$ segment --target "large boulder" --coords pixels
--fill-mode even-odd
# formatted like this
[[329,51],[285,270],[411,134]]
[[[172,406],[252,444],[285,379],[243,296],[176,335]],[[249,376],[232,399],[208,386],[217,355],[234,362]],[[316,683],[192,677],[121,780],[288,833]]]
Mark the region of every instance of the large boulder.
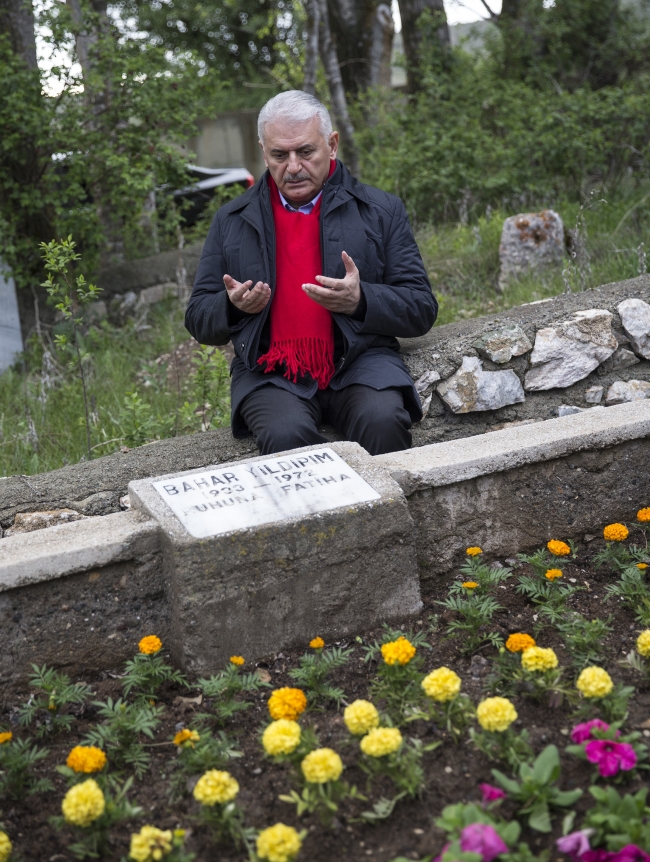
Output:
[[437,387],[437,392],[451,410],[458,414],[478,411],[495,410],[508,405],[522,402],[526,399],[521,383],[514,370],[492,371],[484,371],[480,358],[464,355],[460,369]]
[[639,298],[631,298],[623,301],[616,307],[621,319],[622,325],[636,353],[646,359],[650,359],[650,305]]
[[511,280],[532,270],[560,263],[565,255],[565,246],[564,227],[561,217],[554,210],[546,209],[536,213],[526,213],[507,218],[504,222],[499,250],[500,264],[499,286],[501,289]]
[[540,329],[536,334],[534,349],[530,359],[530,368],[525,377],[525,389],[531,391],[537,391],[567,387],[586,377],[601,363],[610,357],[619,345],[611,330],[612,314],[605,309],[589,309],[576,312],[570,319],[554,326]]

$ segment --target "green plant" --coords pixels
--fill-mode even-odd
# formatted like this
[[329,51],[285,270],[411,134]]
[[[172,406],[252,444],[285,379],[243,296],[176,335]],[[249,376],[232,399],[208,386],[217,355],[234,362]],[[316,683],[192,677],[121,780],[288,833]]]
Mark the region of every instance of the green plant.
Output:
[[32,672],[28,683],[37,690],[19,710],[19,719],[22,727],[30,726],[40,715],[42,719],[36,731],[36,737],[71,729],[75,716],[64,711],[69,706],[83,704],[90,692],[89,687],[83,683],[71,683],[68,676],[44,665],[40,669],[36,664],[32,664]]
[[237,698],[243,693],[257,693],[261,689],[270,687],[269,683],[263,681],[257,673],[244,673],[234,664],[230,663],[225,669],[206,679],[198,679],[197,684],[206,699],[213,699],[211,713],[201,715],[201,719],[215,718],[220,723],[224,723],[234,716],[237,712],[250,708],[251,703]]
[[308,699],[312,706],[332,701],[339,707],[344,695],[343,689],[331,685],[327,678],[333,671],[343,666],[348,662],[353,650],[340,647],[334,647],[329,649],[315,649],[311,652],[303,654],[299,660],[299,667],[291,670],[288,675],[302,688],[306,690]]
[[597,568],[607,565],[615,572],[622,571],[636,561],[636,555],[632,548],[626,547],[624,543],[619,541],[605,541],[605,547],[594,556],[594,563]]
[[[486,589],[490,587],[496,586],[508,580],[512,575],[512,571],[510,567],[499,565],[490,565],[482,560],[480,554],[474,555],[467,555],[465,561],[460,567],[460,571],[464,581],[474,581],[478,583],[480,589]],[[458,585],[454,584],[452,590]]]
[[131,768],[138,779],[142,778],[149,768],[150,756],[140,739],[141,735],[153,740],[154,731],[159,725],[164,708],[140,703],[128,703],[120,699],[114,701],[109,697],[106,702],[94,701],[93,706],[97,707],[99,717],[104,720],[87,733],[83,740],[90,745],[95,745],[105,750],[109,759],[109,763],[114,766]]
[[59,333],[55,335],[55,345],[76,369],[82,389],[85,418],[87,453],[88,460],[92,459],[90,407],[87,385],[87,366],[91,360],[91,354],[84,346],[81,334],[83,322],[83,310],[98,297],[101,290],[94,285],[87,283],[83,274],[79,274],[74,279],[69,267],[81,259],[81,255],[74,252],[76,244],[69,235],[67,239],[40,244],[41,251],[47,276],[44,286],[57,311],[69,326],[69,333]]
[[31,740],[18,739],[4,742],[0,746],[0,798],[21,801],[25,796],[48,791],[53,789],[53,783],[48,778],[37,778],[34,774],[34,769],[37,763],[48,756],[49,751],[31,744]]
[[460,649],[463,654],[470,654],[483,644],[488,643],[497,648],[503,643],[500,633],[488,631],[491,619],[496,611],[502,610],[502,606],[491,596],[474,593],[468,596],[450,595],[443,601],[435,602],[448,610],[454,612],[458,617],[447,624],[448,637],[456,637],[461,636],[463,640]]
[[424,753],[440,746],[440,741],[425,745],[418,738],[405,739],[397,751],[378,757],[370,756],[363,754],[359,762],[360,767],[371,779],[379,775],[384,775],[391,779],[398,793],[398,797],[405,794],[410,798],[414,798],[421,793],[424,787],[424,773],[421,762]]
[[[68,850],[78,859],[90,859],[105,858],[111,844],[110,832],[112,828],[121,823],[132,820],[142,814],[143,809],[128,800],[127,795],[132,788],[134,777],[130,777],[122,783],[115,778],[109,776],[104,783],[103,791],[105,806],[102,815],[85,827],[75,827],[79,839],[69,846]],[[63,816],[58,815],[50,818],[50,822],[59,830],[67,825]]]
[[526,818],[530,828],[542,832],[551,832],[551,824],[550,807],[570,807],[582,796],[583,790],[562,791],[556,786],[561,770],[558,748],[554,745],[549,745],[537,756],[532,765],[522,763],[519,768],[520,783],[510,778],[494,768],[492,774],[499,785],[515,800],[523,804],[517,814]]
[[137,700],[142,703],[153,703],[158,700],[158,693],[161,686],[165,683],[171,683],[188,687],[189,684],[183,674],[166,663],[160,653],[148,654],[137,653],[125,666],[125,672],[122,683],[125,697],[135,690],[137,694]]
[[524,763],[530,762],[533,757],[533,751],[528,740],[528,731],[524,729],[519,734],[510,728],[503,731],[477,730],[471,726],[469,733],[471,739],[476,747],[492,760],[501,760],[513,769],[517,769]]
[[[508,847],[512,847],[519,838],[522,829],[515,819],[508,822],[499,817],[494,812],[489,811],[474,803],[457,803],[444,807],[440,816],[435,819],[435,825],[446,833],[451,842],[445,853],[445,862],[450,862],[454,859],[469,861],[473,854],[465,853],[460,849],[459,840],[464,829],[475,824],[482,824],[493,828],[497,834]],[[499,854],[501,859],[508,858],[508,856]]]
[[323,825],[329,825],[339,809],[340,804],[348,799],[359,799],[365,802],[365,797],[360,794],[355,786],[351,786],[346,782],[339,779],[320,783],[310,783],[303,780],[301,791],[292,790],[287,794],[280,794],[279,799],[295,806],[297,816],[316,813]]
[[181,798],[187,791],[187,779],[200,774],[207,770],[224,768],[229,760],[240,758],[244,754],[236,747],[236,743],[223,731],[218,731],[214,736],[208,728],[201,727],[199,733],[200,739],[191,745],[179,746],[170,784],[170,798],[175,801]]
[[256,829],[245,826],[244,813],[234,800],[223,804],[216,803],[209,805],[202,804],[198,816],[199,823],[208,829],[215,844],[230,842],[238,849],[242,847],[246,849],[249,858],[253,858],[253,851],[256,834]]
[[613,617],[609,616],[605,619],[598,618],[588,620],[578,612],[570,611],[565,614],[563,620],[555,623],[555,627],[563,636],[566,647],[572,658],[574,666],[579,670],[586,666],[599,663],[602,658],[605,637],[612,631],[611,622]]
[[612,786],[604,788],[594,786],[589,788],[589,792],[596,801],[596,805],[589,809],[583,821],[582,827],[595,830],[591,840],[592,846],[605,846],[608,850],[617,851],[628,844],[635,844],[642,848],[650,846],[650,809],[646,802],[648,788],[643,788],[633,795],[629,793],[622,797]]
[[635,620],[645,626],[650,625],[650,593],[645,578],[645,571],[638,569],[636,565],[628,565],[622,568],[618,582],[607,586],[605,592],[606,596],[619,598],[623,605],[635,613]]

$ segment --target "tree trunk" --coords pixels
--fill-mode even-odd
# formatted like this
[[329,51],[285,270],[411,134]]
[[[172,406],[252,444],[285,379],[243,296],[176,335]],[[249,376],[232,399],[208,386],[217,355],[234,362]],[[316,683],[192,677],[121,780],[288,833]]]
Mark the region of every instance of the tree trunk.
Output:
[[306,5],[307,21],[307,31],[306,54],[303,86],[302,87],[303,91],[311,95],[315,95],[316,87],[316,75],[319,47],[319,37],[320,13],[319,0],[308,0]]
[[430,11],[438,22],[431,36],[443,52],[447,52],[450,46],[450,35],[443,0],[399,0],[399,5],[402,24],[402,32],[404,51],[407,67],[407,75],[408,91],[413,94],[420,89],[421,85],[420,63],[423,35],[420,19],[424,11]]
[[328,8],[332,37],[340,64],[342,79],[346,92],[355,94],[377,85],[390,83],[390,65],[394,27],[390,6],[383,0],[328,0]]
[[32,69],[38,69],[34,27],[34,16],[31,2],[23,0],[0,0],[0,33],[6,33],[9,37],[11,47],[15,54],[21,57],[28,67]]
[[324,67],[330,93],[335,120],[339,131],[344,154],[347,166],[354,176],[359,176],[358,152],[354,138],[354,129],[348,111],[347,102],[336,50],[331,35],[327,5],[327,0],[319,0],[320,15],[319,41],[321,58]]

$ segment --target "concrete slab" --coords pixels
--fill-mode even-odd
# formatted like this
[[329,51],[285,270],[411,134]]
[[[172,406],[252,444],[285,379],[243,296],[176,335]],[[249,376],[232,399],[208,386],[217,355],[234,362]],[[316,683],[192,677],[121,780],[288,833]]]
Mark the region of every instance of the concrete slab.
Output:
[[158,524],[137,513],[129,511],[55,526],[29,533],[10,536],[0,540],[0,592],[55,579],[91,569],[130,560],[135,557],[157,552],[159,545]]
[[528,464],[546,461],[582,451],[599,449],[650,436],[650,401],[641,401],[604,408],[592,408],[579,413],[524,426],[504,429],[486,434],[374,457],[374,461],[386,469],[399,484],[407,496],[419,490],[453,484],[489,474],[508,470]]
[[[386,621],[402,621],[421,609],[413,526],[402,490],[359,445],[352,443],[333,443],[330,448],[378,495],[377,499],[343,505],[324,511],[296,511],[276,523],[252,524],[243,517],[241,530],[198,538],[193,537],[155,488],[154,483],[192,482],[206,470],[130,483],[129,492],[132,507],[159,523],[172,621],[172,650],[175,661],[189,671],[199,674],[215,672],[234,653],[251,658],[299,644],[304,646],[314,635],[343,637]],[[319,446],[214,467],[215,475],[264,466],[288,458],[305,460],[325,447]]]

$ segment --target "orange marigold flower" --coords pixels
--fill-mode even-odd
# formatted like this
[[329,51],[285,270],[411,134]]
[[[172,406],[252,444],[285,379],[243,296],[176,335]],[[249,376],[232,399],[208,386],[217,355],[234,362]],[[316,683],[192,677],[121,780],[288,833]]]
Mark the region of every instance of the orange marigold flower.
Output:
[[229,658],[230,663],[236,666],[241,666],[245,664],[245,659],[241,656],[234,655]]
[[150,635],[141,639],[138,645],[140,653],[150,655],[157,653],[162,647],[162,642],[156,635]]
[[305,711],[307,704],[307,700],[303,691],[296,688],[284,687],[273,691],[268,702],[269,714],[273,720],[285,719],[294,721]]
[[562,541],[552,539],[547,543],[547,547],[550,553],[556,556],[566,556],[570,554],[571,550],[569,545]]
[[526,649],[537,645],[535,639],[527,633],[513,633],[508,638],[505,645],[508,650],[513,653],[522,652]]
[[604,539],[608,541],[623,541],[629,537],[629,529],[624,525],[619,523],[615,523],[606,526],[603,531]]
[[8,742],[12,740],[13,736],[13,732],[3,732],[1,733],[0,734],[0,745]]
[[550,569],[545,572],[545,576],[548,580],[552,581],[559,578],[563,577],[563,572],[559,569]]
[[641,522],[650,522],[650,507],[646,507],[641,509],[637,512],[637,519]]
[[101,771],[107,763],[107,758],[105,752],[97,747],[93,746],[76,746],[70,751],[65,764],[74,771],[78,773],[92,773]]
[[194,748],[194,743],[200,740],[199,732],[185,728],[174,735],[173,744],[184,748],[189,747]]
[[416,649],[403,635],[395,641],[386,643],[381,646],[381,653],[386,664],[391,665],[407,665],[416,654]]
[[477,582],[473,581],[462,582],[462,587],[466,589],[470,589],[471,590],[476,588],[480,585]]
[[314,637],[309,643],[309,647],[313,649],[322,649],[325,645],[324,640],[320,637]]
[[483,552],[481,548],[477,546],[473,546],[466,549],[466,554],[469,556],[474,556],[482,554]]
[[643,562],[636,564],[636,567],[641,570],[643,571],[648,568],[648,564]]

